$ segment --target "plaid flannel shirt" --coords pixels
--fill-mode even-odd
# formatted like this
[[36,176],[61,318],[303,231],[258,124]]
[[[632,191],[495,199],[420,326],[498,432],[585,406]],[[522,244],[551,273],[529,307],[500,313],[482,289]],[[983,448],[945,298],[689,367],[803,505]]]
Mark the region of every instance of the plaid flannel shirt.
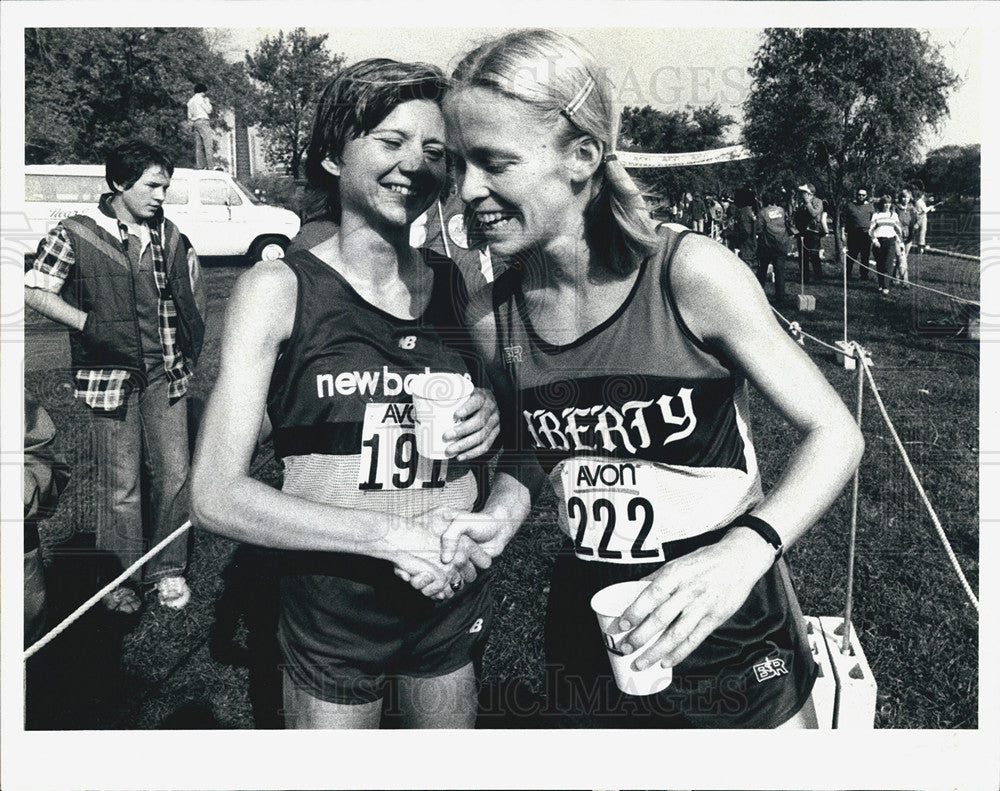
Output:
[[[155,281],[158,293],[158,329],[163,355],[163,362],[168,381],[168,397],[173,401],[185,395],[192,373],[185,358],[176,345],[177,313],[167,277],[166,264],[162,247],[162,217],[159,223],[147,225]],[[41,242],[32,268],[25,276],[25,285],[59,293],[75,265],[75,257],[70,236],[62,224],[57,224]],[[121,407],[135,381],[135,372],[124,369],[103,369],[81,369],[76,371],[74,396],[83,399],[88,406],[98,411],[114,411]],[[129,235],[128,226],[115,217],[110,207],[111,193],[101,197],[98,213],[89,214],[105,230],[117,233],[124,245]],[[140,256],[147,254],[144,247],[140,252]]]

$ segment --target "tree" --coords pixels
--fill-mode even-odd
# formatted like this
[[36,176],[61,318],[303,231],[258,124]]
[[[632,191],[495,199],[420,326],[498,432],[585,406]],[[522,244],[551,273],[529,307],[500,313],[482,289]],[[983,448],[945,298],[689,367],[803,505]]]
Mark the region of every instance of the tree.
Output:
[[980,172],[981,160],[980,144],[962,146],[949,145],[933,150],[928,153],[925,161],[910,170],[906,179],[920,185],[929,192],[939,197],[952,196],[978,198],[981,190]]
[[854,187],[896,184],[906,165],[916,160],[920,142],[927,130],[936,129],[948,113],[947,99],[959,80],[945,65],[939,48],[924,34],[912,29],[872,28],[825,28],[821,29],[768,29],[749,72],[753,82],[744,105],[744,142],[755,154],[760,175],[774,186],[781,173],[793,173],[814,183],[835,219],[838,261],[840,253],[840,209]]
[[[216,106],[242,107],[246,84],[241,65],[230,64],[212,48],[201,30],[176,28],[34,28],[25,31],[25,159],[27,163],[103,163],[105,151],[127,137],[139,137],[162,148],[179,165],[193,165],[193,148],[183,123],[186,119],[186,103],[196,82],[206,83]],[[225,129],[225,122],[215,113],[212,126]]]
[[294,177],[298,177],[303,153],[307,147],[314,111],[321,92],[343,63],[344,55],[330,56],[326,48],[327,35],[311,36],[301,27],[287,35],[281,30],[275,37],[264,37],[252,54],[248,52],[245,59],[248,73],[256,88],[257,108],[254,119],[267,136],[266,155],[271,164],[283,166]]
[[[622,110],[618,146],[622,150],[662,153],[698,151],[725,146],[725,131],[736,122],[731,116],[723,115],[717,105],[712,104],[705,107],[665,112],[649,107],[626,107]],[[713,165],[654,169],[650,168],[635,169],[634,173],[639,181],[648,190],[673,201],[679,200],[684,191],[725,193],[744,181],[744,166],[739,163],[724,163]]]

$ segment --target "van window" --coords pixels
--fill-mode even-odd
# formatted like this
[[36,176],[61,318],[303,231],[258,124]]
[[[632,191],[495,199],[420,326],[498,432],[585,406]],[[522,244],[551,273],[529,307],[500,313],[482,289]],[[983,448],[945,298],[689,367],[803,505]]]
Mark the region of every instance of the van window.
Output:
[[237,192],[234,191],[226,181],[219,179],[204,179],[200,181],[200,187],[201,203],[204,205],[242,205],[242,200]]
[[101,176],[59,175],[51,174],[25,174],[25,200],[29,202],[54,202],[96,204],[102,194],[109,191],[106,180]]

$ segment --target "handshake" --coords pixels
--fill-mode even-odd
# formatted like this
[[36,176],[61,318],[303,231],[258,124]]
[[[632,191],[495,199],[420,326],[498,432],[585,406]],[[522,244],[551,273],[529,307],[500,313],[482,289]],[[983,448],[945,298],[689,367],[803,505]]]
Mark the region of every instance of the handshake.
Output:
[[479,570],[487,570],[516,532],[520,522],[499,511],[474,513],[443,506],[407,522],[394,532],[393,540],[396,550],[391,557],[396,575],[429,598],[440,601],[451,598],[476,579]]

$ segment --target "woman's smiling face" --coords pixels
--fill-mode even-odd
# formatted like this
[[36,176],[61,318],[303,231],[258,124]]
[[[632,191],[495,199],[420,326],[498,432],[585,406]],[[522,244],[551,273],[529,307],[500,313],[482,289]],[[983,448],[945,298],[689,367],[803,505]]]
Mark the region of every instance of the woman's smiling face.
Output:
[[560,144],[558,126],[542,122],[525,103],[482,88],[471,87],[457,89],[447,95],[444,106],[449,148],[454,157],[456,175],[461,196],[468,206],[479,232],[496,255],[509,256],[534,247],[544,249],[558,239],[579,239],[582,231],[582,210],[587,198],[571,180],[570,155]]
[[444,124],[440,108],[430,100],[411,100],[398,105],[371,131],[346,143],[337,163],[324,160],[324,166],[339,177],[339,195],[343,213],[361,215],[371,225],[408,226],[428,208],[441,191],[446,173]]

